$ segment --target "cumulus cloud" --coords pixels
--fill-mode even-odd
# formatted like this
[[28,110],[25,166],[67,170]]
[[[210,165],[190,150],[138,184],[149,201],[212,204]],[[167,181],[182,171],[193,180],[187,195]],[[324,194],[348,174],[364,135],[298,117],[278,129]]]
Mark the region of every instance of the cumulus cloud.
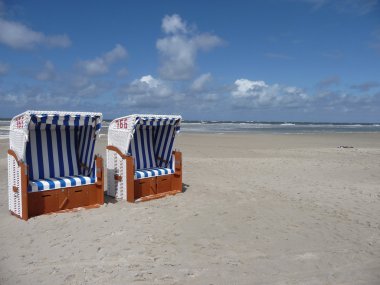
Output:
[[192,86],[191,84],[191,89],[195,91],[203,91],[208,83],[212,80],[212,77],[210,73],[206,73],[201,75],[193,81]]
[[[301,88],[293,86],[285,86],[278,84],[269,84],[264,81],[255,81],[247,79],[239,79],[235,81],[230,93],[231,97],[231,107],[234,108],[250,110],[253,109],[262,112],[266,109],[266,112],[280,112],[291,116],[296,113],[303,114],[298,116],[305,118],[306,114],[313,115],[320,120],[328,116],[334,120],[340,120],[339,118],[351,119],[350,114],[363,118],[377,118],[380,111],[380,92],[375,92],[365,94],[352,92],[352,89],[360,90],[362,88],[372,90],[376,84],[365,84],[356,86],[350,89],[335,88],[340,79],[331,77],[330,80],[326,80],[326,85],[322,88],[318,88],[312,91],[307,92]],[[330,88],[334,85],[334,89]]]
[[183,21],[179,15],[174,14],[173,16],[164,16],[162,23],[162,30],[167,35],[163,38],[157,40],[156,45],[161,58],[161,65],[159,69],[162,78],[172,80],[181,80],[190,79],[193,75],[196,64],[196,57],[200,51],[207,51],[222,44],[222,40],[218,36],[206,33],[199,33],[188,28],[188,25]]
[[63,48],[69,47],[71,44],[70,38],[66,35],[54,35],[50,36],[46,35],[41,32],[35,31],[23,24],[13,21],[9,21],[4,19],[0,19],[0,43],[16,49],[29,49],[33,48],[37,46],[58,47]]
[[8,73],[9,69],[9,65],[5,63],[0,62],[0,76],[2,75],[6,75]]
[[134,80],[133,82],[126,87],[126,91],[131,94],[135,95],[139,95],[153,97],[167,97],[171,95],[172,91],[170,87],[161,80],[157,79],[150,75],[145,75],[147,76],[143,76],[139,79]]
[[99,57],[94,58],[96,59],[80,61],[77,65],[88,75],[99,75],[107,73],[109,70],[110,65],[114,63],[119,60],[124,59],[127,55],[127,51],[122,45],[118,44],[115,47],[115,48]]
[[307,94],[300,88],[289,86],[282,86],[278,84],[269,85],[263,81],[254,81],[246,79],[239,79],[234,82],[234,87],[231,93],[233,99],[236,106],[249,108],[254,107],[266,106],[273,107],[296,107],[306,103],[308,99]]
[[37,73],[35,78],[38,80],[44,81],[53,80],[56,76],[54,64],[50,61],[46,61],[42,70]]
[[169,82],[164,81],[160,79],[155,78],[150,75],[146,75],[138,79],[134,80],[129,84],[123,88],[119,94],[120,102],[122,104],[129,107],[137,107],[142,109],[140,110],[150,110],[160,108],[165,108],[169,109],[174,107],[177,102],[184,99],[184,94],[179,90],[174,89]]
[[175,14],[171,16],[167,15],[163,18],[162,22],[162,26],[161,26],[163,31],[168,34],[171,33],[175,33],[179,32],[186,33],[187,31],[187,26],[185,22],[183,21],[182,20],[180,16],[176,14]]

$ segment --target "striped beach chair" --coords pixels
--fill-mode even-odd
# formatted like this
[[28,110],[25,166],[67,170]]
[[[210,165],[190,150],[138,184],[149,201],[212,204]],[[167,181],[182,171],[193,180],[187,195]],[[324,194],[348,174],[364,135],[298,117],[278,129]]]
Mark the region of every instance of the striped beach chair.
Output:
[[103,166],[102,158],[94,155],[94,151],[97,135],[101,127],[102,113],[89,113],[26,111],[12,119],[10,127],[10,148],[8,152],[8,176],[9,210],[14,214],[26,220],[30,217],[52,212],[102,204],[104,199]]
[[182,192],[182,154],[178,151],[173,151],[175,136],[180,131],[181,116],[159,115],[136,115],[136,114],[113,120],[110,124],[108,131],[107,164],[108,185],[107,194],[110,196],[125,200],[129,202],[144,201]]

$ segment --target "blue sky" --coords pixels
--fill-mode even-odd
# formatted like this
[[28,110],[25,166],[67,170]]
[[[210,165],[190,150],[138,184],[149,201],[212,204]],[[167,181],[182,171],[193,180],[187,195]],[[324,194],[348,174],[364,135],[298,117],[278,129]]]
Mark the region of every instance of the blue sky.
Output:
[[186,119],[288,121],[380,122],[380,5],[377,0],[347,0],[205,1],[6,1],[0,1],[0,117],[10,117],[27,109],[99,111],[108,119],[131,113],[180,113]]

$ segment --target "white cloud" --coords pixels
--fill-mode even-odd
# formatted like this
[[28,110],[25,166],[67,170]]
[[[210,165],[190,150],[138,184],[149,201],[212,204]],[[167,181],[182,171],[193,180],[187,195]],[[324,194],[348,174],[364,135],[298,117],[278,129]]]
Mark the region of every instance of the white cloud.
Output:
[[162,23],[162,30],[166,33],[176,33],[180,32],[185,33],[187,32],[187,26],[185,22],[183,21],[182,20],[180,16],[176,14],[174,14],[171,16],[167,15],[163,18]]
[[218,96],[217,94],[213,93],[209,93],[207,94],[203,97],[205,101],[210,101],[208,102],[213,101],[217,101],[219,97]]
[[115,48],[101,56],[91,60],[80,61],[78,65],[87,75],[99,75],[107,73],[109,70],[110,65],[114,63],[119,60],[124,59],[127,55],[127,51],[122,45],[118,44],[115,47]]
[[246,79],[239,79],[235,81],[236,88],[232,93],[233,96],[237,98],[246,97],[254,97],[261,93],[264,90],[268,88],[268,85],[263,81],[253,81]]
[[161,58],[160,74],[164,79],[175,80],[181,80],[190,79],[194,73],[196,62],[196,58],[199,51],[207,51],[222,44],[222,40],[217,36],[205,33],[197,33],[190,31],[185,22],[177,15],[173,15],[171,16],[165,16],[163,20],[162,27],[163,30],[167,35],[163,38],[157,40],[156,45]]
[[30,49],[40,45],[51,47],[58,47],[65,48],[71,46],[71,41],[67,35],[58,35],[48,36],[40,32],[34,31],[25,25],[17,22],[12,21],[8,21],[4,19],[0,19],[0,43],[11,47],[17,49]]
[[104,60],[108,63],[110,64],[120,59],[122,59],[126,57],[127,56],[127,52],[125,48],[122,45],[118,44],[117,44],[114,49],[113,49],[105,54],[104,56]]
[[282,86],[278,84],[269,85],[262,81],[254,81],[246,79],[239,79],[234,82],[234,87],[231,94],[235,104],[241,107],[248,107],[246,108],[263,106],[272,107],[282,107],[284,108],[289,107],[304,106],[308,103],[309,97],[301,88],[290,86]]
[[134,80],[131,84],[128,85],[126,90],[131,94],[134,95],[139,95],[155,97],[167,97],[171,95],[172,91],[170,87],[165,84],[162,80],[158,79],[155,78],[150,75],[145,75],[147,76],[143,76],[139,79]]
[[5,63],[0,62],[0,76],[3,75],[7,74],[9,70],[9,65]]
[[195,91],[203,91],[205,87],[212,79],[212,77],[210,73],[206,73],[201,75],[193,81],[192,86],[191,84],[191,89]]
[[129,73],[128,69],[126,68],[121,68],[117,73],[118,76],[120,77],[124,77],[128,75]]
[[167,82],[160,79],[155,78],[151,75],[147,75],[133,81],[124,88],[123,88],[119,94],[120,100],[119,102],[125,106],[133,108],[138,108],[139,112],[151,110],[157,110],[157,108],[165,109],[169,110],[173,108],[178,102],[183,100],[185,95],[179,91],[172,88],[171,84]]
[[52,62],[47,60],[42,70],[36,74],[36,78],[37,80],[46,81],[54,79],[56,77],[55,68]]

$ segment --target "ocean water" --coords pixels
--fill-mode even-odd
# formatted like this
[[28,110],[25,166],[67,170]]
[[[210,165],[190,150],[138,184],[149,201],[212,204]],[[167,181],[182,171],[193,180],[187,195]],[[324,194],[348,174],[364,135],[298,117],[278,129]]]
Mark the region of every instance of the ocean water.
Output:
[[194,121],[188,122],[184,121],[181,126],[181,131],[186,132],[217,133],[253,133],[296,134],[325,133],[371,133],[380,132],[380,123],[369,124],[365,123],[352,123],[348,124],[336,123],[324,123],[292,122],[264,122],[242,121],[226,121],[222,122],[214,121]]
[[0,139],[7,139],[9,136],[9,130],[10,120],[0,120]]
[[[329,123],[285,122],[265,122],[243,121],[183,121],[181,125],[181,132],[190,133],[262,133],[285,134],[301,134],[324,133],[380,133],[380,123],[352,123],[348,124],[338,123]],[[0,139],[7,139],[9,135],[9,130],[10,120],[0,120]],[[102,125],[101,134],[107,134],[109,123],[109,121],[103,121]]]

